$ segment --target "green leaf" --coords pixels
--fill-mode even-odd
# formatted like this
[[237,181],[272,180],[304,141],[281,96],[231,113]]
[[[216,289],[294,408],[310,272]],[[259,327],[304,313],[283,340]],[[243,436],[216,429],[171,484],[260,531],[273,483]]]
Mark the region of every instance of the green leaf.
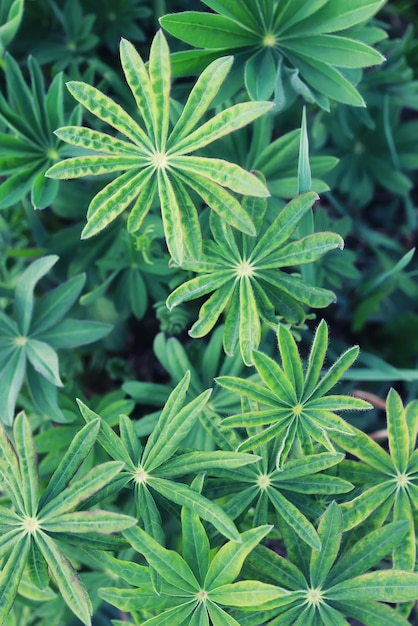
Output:
[[289,202],[280,212],[271,225],[264,234],[258,241],[253,251],[253,257],[257,259],[258,263],[267,257],[286,241],[296,229],[300,220],[307,211],[311,208],[313,203],[318,197],[315,192],[309,191],[298,196]]
[[99,340],[109,334],[113,327],[112,324],[87,320],[75,319],[68,318],[63,320],[53,327],[41,335],[43,341],[54,348],[74,348],[82,345],[86,345]]
[[20,470],[22,477],[22,493],[25,505],[25,513],[30,517],[35,517],[37,512],[39,497],[39,482],[36,451],[28,418],[22,411],[15,419],[13,430],[16,452],[18,456]]
[[63,283],[53,290],[46,294],[38,304],[34,313],[31,326],[31,336],[36,337],[53,326],[64,317],[79,296],[85,283],[86,278],[86,274],[80,274]]
[[45,559],[57,585],[63,599],[71,610],[86,626],[90,626],[91,622],[90,617],[94,611],[86,589],[69,561],[57,547],[54,541],[44,533],[40,531],[37,535],[36,541]]
[[219,586],[210,592],[209,596],[211,600],[229,607],[257,607],[262,604],[284,598],[284,602],[291,602],[293,598],[286,598],[289,594],[289,592],[278,587],[253,580],[246,580],[230,584]]
[[[197,421],[200,413],[208,401],[212,390],[206,390],[185,406],[168,422],[158,438],[154,439],[153,444],[145,458],[145,451],[142,466],[145,472],[151,472],[165,461],[173,456],[180,444],[190,431],[192,427]],[[148,444],[145,450],[148,451]]]
[[154,172],[153,167],[148,167],[139,172],[129,171],[123,174],[107,185],[94,197],[89,206],[87,214],[88,221],[81,234],[83,239],[91,237],[104,229],[115,219],[131,204],[138,194],[138,189],[143,185],[147,185]]
[[171,481],[153,477],[148,477],[147,484],[164,497],[173,502],[181,506],[189,507],[203,519],[209,522],[221,533],[229,539],[235,541],[239,541],[239,534],[234,523],[218,504],[215,503],[192,490],[189,486]]
[[258,348],[261,337],[261,331],[260,320],[257,307],[257,302],[252,287],[251,282],[248,276],[243,276],[240,281],[240,290],[239,294],[240,302],[240,316],[239,339],[240,349],[243,360],[246,365],[250,366],[253,361],[252,354],[254,349]]
[[[197,512],[192,511],[189,507],[183,507],[181,512],[182,532],[182,540],[183,544],[182,551],[184,560],[188,563],[198,581],[202,584],[208,569],[210,558],[210,543],[202,523]],[[196,478],[191,487],[195,489],[200,493],[196,486]]]
[[318,535],[313,526],[306,517],[302,514],[300,510],[286,498],[277,490],[270,490],[268,494],[271,501],[276,510],[282,519],[293,529],[296,534],[314,550],[319,551],[321,550],[321,542]]
[[191,11],[186,11],[175,14],[167,15],[160,18],[160,22],[163,28],[176,37],[197,48],[218,49],[228,49],[246,46],[253,44],[256,39],[256,33],[252,33],[235,21],[224,16],[207,13]]
[[142,129],[124,109],[96,88],[79,81],[71,81],[67,83],[67,87],[73,97],[85,107],[91,113],[110,125],[128,138],[146,154],[153,150],[152,143]]
[[122,66],[127,82],[135,99],[137,106],[146,126],[148,135],[155,141],[154,126],[155,128],[155,105],[151,88],[150,79],[144,63],[142,59],[130,42],[122,37],[120,47],[120,54]]
[[265,525],[243,532],[239,538],[239,543],[230,541],[219,549],[212,560],[204,582],[204,588],[209,592],[223,585],[228,584],[237,578],[242,568],[245,559],[251,551],[271,530],[272,526]]
[[408,464],[409,450],[409,434],[405,416],[405,411],[399,394],[392,388],[388,393],[386,406],[387,414],[388,435],[390,454],[396,468],[400,474],[405,473]]
[[344,554],[335,564],[332,568],[328,578],[334,585],[346,580],[348,580],[378,565],[382,559],[392,551],[404,538],[408,528],[408,521],[398,521],[387,524],[381,528],[370,532],[361,539]]
[[48,273],[58,260],[58,256],[54,255],[49,255],[36,260],[24,271],[19,280],[16,288],[14,304],[19,331],[24,337],[28,334],[32,316],[34,303],[34,289],[37,282]]
[[375,600],[387,602],[407,602],[411,600],[416,600],[416,596],[418,581],[418,573],[411,573],[400,570],[384,570],[371,572],[355,577],[333,586],[327,590],[327,597],[332,600],[344,601],[345,600],[352,600],[353,597],[360,601],[365,600]]
[[283,402],[287,405],[296,405],[298,401],[295,390],[291,382],[283,370],[278,365],[278,364],[262,352],[256,351],[253,354],[254,363],[263,381],[270,390],[277,396],[278,400]]
[[217,450],[209,452],[197,451],[182,454],[169,460],[158,470],[153,473],[157,476],[160,470],[166,476],[174,477],[189,474],[196,474],[202,471],[206,471],[210,474],[211,470],[219,468],[224,469],[235,469],[255,462],[259,460],[258,456],[252,454],[248,454]]
[[127,450],[117,435],[107,422],[101,418],[79,399],[76,399],[81,414],[85,421],[88,423],[99,421],[100,427],[97,437],[100,444],[112,458],[123,463],[129,468],[134,470],[134,466]]
[[159,30],[153,40],[151,46],[149,61],[149,67],[150,85],[152,97],[151,101],[153,105],[154,131],[156,149],[162,153],[166,147],[166,140],[168,131],[170,103],[171,72],[170,55],[166,40],[161,30]]
[[223,187],[227,187],[233,191],[245,195],[263,197],[270,196],[266,186],[255,175],[248,172],[237,165],[221,159],[192,156],[175,156],[171,160],[178,170],[183,171],[187,174],[202,176]]
[[25,371],[26,356],[24,350],[15,350],[10,356],[8,361],[0,372],[0,418],[6,425],[11,426],[13,422],[15,408],[17,397],[23,382]]
[[366,519],[380,506],[386,501],[393,496],[396,486],[388,481],[367,489],[351,501],[342,504],[341,508],[343,512],[344,526],[344,530],[349,530]]
[[59,375],[59,370],[58,355],[52,347],[46,343],[33,338],[29,338],[25,345],[25,348],[27,356],[34,369],[51,383],[56,386],[62,387],[63,385]]
[[176,589],[183,592],[181,595],[192,596],[199,591],[200,586],[192,571],[182,557],[174,551],[165,549],[140,528],[137,526],[123,532],[124,537],[129,541],[134,549],[143,554],[150,566],[154,568],[163,580],[167,581]]
[[342,514],[340,509],[334,501],[321,517],[318,529],[318,533],[321,543],[321,551],[313,551],[310,563],[310,578],[312,586],[315,588],[321,587],[327,577],[330,570],[338,554],[342,537]]
[[117,513],[107,511],[95,510],[87,511],[80,511],[63,514],[61,513],[55,518],[50,516],[47,522],[42,522],[42,529],[50,533],[91,533],[108,534],[122,531],[138,523],[135,518]]
[[66,513],[94,494],[106,485],[120,472],[123,467],[123,463],[115,462],[107,462],[95,466],[80,478],[72,482],[69,487],[60,492],[57,496],[48,502],[43,508],[41,514],[42,520],[46,522],[60,514]]
[[22,577],[29,553],[31,538],[27,534],[19,541],[15,541],[13,549],[5,564],[4,562],[0,574],[0,623],[5,623],[7,616],[14,604],[18,591],[19,584]]
[[284,371],[294,387],[297,397],[300,397],[303,389],[303,374],[302,365],[296,343],[291,333],[283,324],[279,324],[278,329],[278,343]]
[[50,479],[48,484],[43,493],[40,502],[40,507],[42,507],[56,497],[67,484],[75,474],[92,449],[97,437],[100,427],[100,419],[97,418],[84,426],[74,437],[59,464]]
[[176,143],[168,153],[176,157],[199,149],[219,139],[224,136],[249,124],[259,117],[271,110],[274,105],[270,102],[258,101],[260,102],[248,102],[236,104],[219,113],[203,124],[189,135]]
[[192,130],[199,122],[207,111],[225,79],[233,63],[233,56],[228,56],[213,61],[208,67],[203,70],[190,93],[179,119],[175,125],[168,141],[168,147],[174,146],[179,141],[189,135]]
[[284,45],[285,48],[297,54],[301,54],[325,63],[330,63],[339,67],[356,68],[360,68],[382,63],[385,59],[380,53],[369,46],[359,41],[355,41],[345,37],[326,34],[322,35],[303,36],[303,38],[287,40]]

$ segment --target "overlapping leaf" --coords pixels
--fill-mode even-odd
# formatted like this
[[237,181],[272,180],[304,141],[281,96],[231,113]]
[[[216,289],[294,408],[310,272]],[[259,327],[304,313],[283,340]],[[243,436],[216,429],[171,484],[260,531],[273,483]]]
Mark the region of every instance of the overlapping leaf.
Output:
[[[370,571],[403,540],[407,529],[407,523],[401,521],[392,523],[371,533],[344,551],[342,540],[343,529],[342,514],[335,501],[328,508],[320,520],[318,530],[322,545],[322,551],[309,551],[304,544],[299,545],[298,538],[290,528],[282,533],[287,552],[287,559],[263,547],[257,547],[249,556],[244,567],[244,574],[288,589],[292,594],[293,601],[285,606],[281,603],[272,602],[265,605],[263,615],[264,621],[241,622],[256,625],[267,623],[272,626],[300,624],[307,622],[312,626],[319,626],[335,624],[348,624],[345,618],[354,618],[366,626],[372,626],[377,623],[387,626],[405,626],[410,622],[386,603],[409,601],[415,598],[418,581],[418,574],[394,569]],[[236,613],[238,619],[246,614]]]
[[23,412],[16,417],[13,429],[14,445],[10,441],[4,429],[0,425],[0,473],[2,487],[12,503],[9,507],[0,507],[0,557],[3,561],[0,577],[0,624],[4,623],[16,596],[23,571],[26,566],[32,583],[37,587],[44,588],[48,585],[48,568],[64,600],[76,616],[87,626],[91,623],[92,605],[86,589],[73,566],[56,541],[71,543],[72,536],[84,537],[86,549],[96,534],[105,535],[119,532],[135,524],[137,519],[122,514],[101,510],[75,510],[109,484],[121,471],[124,463],[112,462],[100,464],[86,473],[79,470],[92,448],[100,427],[99,420],[86,425],[75,437],[46,487],[42,491],[39,480],[36,451],[28,419]]
[[[202,0],[215,13],[188,11],[163,16],[159,22],[170,33],[198,49],[174,54],[173,62],[174,70],[180,74],[198,72],[212,60],[223,54],[238,54],[240,59],[240,84],[244,81],[248,91],[254,99],[270,97],[275,89],[280,107],[287,106],[296,92],[328,109],[330,99],[357,106],[364,106],[364,102],[347,71],[381,63],[385,58],[361,40],[367,40],[368,29],[366,23],[382,6],[386,0],[359,0],[354,3],[347,3],[343,0],[322,0],[303,4],[298,0],[290,0],[285,3],[275,0],[270,2],[256,3],[251,0]],[[381,31],[380,38],[386,36]]]
[[336,433],[335,442],[361,461],[343,463],[341,472],[346,476],[351,476],[354,483],[358,483],[359,476],[363,475],[361,480],[362,492],[350,502],[341,505],[344,517],[344,529],[350,529],[361,523],[380,525],[390,516],[395,520],[406,520],[410,523],[407,536],[394,552],[394,566],[407,570],[412,570],[416,562],[416,529],[415,514],[418,508],[418,453],[415,448],[418,429],[418,401],[413,401],[405,409],[399,394],[392,388],[387,396],[387,416],[389,447],[388,453],[367,435],[359,430],[355,430],[354,436],[348,437],[342,433]]
[[56,196],[58,189],[57,181],[45,178],[44,174],[50,166],[68,153],[68,147],[52,133],[58,125],[80,123],[80,110],[78,106],[68,115],[65,110],[63,93],[64,85],[62,74],[57,74],[45,94],[44,80],[39,66],[35,59],[29,58],[29,67],[31,82],[31,89],[27,85],[18,64],[10,55],[6,55],[5,67],[7,86],[7,98],[0,93],[0,118],[8,132],[0,134],[1,155],[0,160],[0,174],[7,179],[0,184],[0,208],[11,207],[30,192],[32,205],[37,209],[42,209],[50,205]]
[[100,590],[100,596],[123,611],[139,611],[145,607],[155,612],[155,616],[142,623],[149,625],[182,623],[219,626],[224,623],[233,626],[239,625],[230,615],[228,611],[229,607],[257,607],[272,601],[287,603],[289,594],[279,587],[254,580],[234,582],[241,570],[245,559],[254,547],[270,532],[271,526],[261,526],[244,532],[237,536],[237,541],[229,541],[216,551],[210,560],[210,544],[204,528],[197,513],[187,508],[182,508],[183,555],[163,547],[144,531],[137,527],[126,531],[125,535],[135,550],[144,555],[151,568],[157,572],[161,581],[158,595],[150,582],[133,589],[104,588]]
[[65,282],[35,303],[34,289],[39,280],[59,261],[57,255],[49,255],[34,261],[21,275],[16,287],[14,303],[14,319],[10,318],[4,313],[0,313],[0,404],[0,421],[8,425],[12,424],[17,397],[25,378],[32,398],[41,411],[48,412],[57,421],[63,421],[63,417],[56,400],[56,387],[61,385],[57,348],[70,348],[91,343],[101,338],[110,331],[111,325],[105,323],[65,318],[66,314],[77,299],[84,285],[85,274],[78,275]]
[[[181,285],[167,298],[167,305],[170,309],[180,303],[202,297],[213,292],[200,309],[199,318],[190,331],[191,337],[202,337],[212,330],[222,313],[225,312],[225,324],[223,334],[224,351],[229,355],[233,355],[238,345],[244,362],[249,366],[253,361],[252,351],[258,348],[261,335],[261,321],[275,328],[279,320],[284,318],[287,322],[298,323],[306,318],[302,305],[318,308],[325,307],[336,298],[330,291],[310,285],[300,278],[278,269],[313,262],[330,250],[344,247],[341,236],[331,233],[316,233],[295,241],[290,240],[304,214],[309,211],[317,195],[313,192],[307,192],[298,196],[287,204],[271,225],[261,231],[256,241],[244,235],[238,239],[230,227],[217,216],[212,213],[211,228],[215,241],[205,241],[203,255],[199,261],[186,263],[187,267],[199,275]],[[258,225],[262,224],[266,206],[262,199],[251,203],[251,212]]]
[[[210,473],[220,467],[241,467],[256,461],[258,457],[254,455],[217,451],[210,452],[196,451],[181,453],[179,449],[187,435],[196,423],[210,396],[211,390],[206,390],[186,404],[185,400],[191,374],[187,371],[169,397],[155,427],[144,448],[140,443],[133,424],[128,418],[121,417],[119,438],[106,422],[102,420],[98,441],[112,458],[126,463],[126,471],[135,489],[135,498],[137,514],[147,533],[163,544],[164,535],[159,511],[153,495],[157,495],[178,505],[193,509],[201,518],[209,522],[221,533],[228,538],[238,540],[238,531],[232,521],[222,508],[193,490],[187,484],[175,480],[176,478],[205,471]],[[79,401],[81,412],[87,423],[99,417],[85,405]]]
[[248,124],[272,108],[269,102],[241,103],[224,110],[205,122],[201,123],[232,64],[232,57],[219,59],[209,66],[197,81],[185,105],[181,115],[171,132],[169,126],[171,71],[169,50],[163,34],[158,32],[151,47],[148,69],[132,45],[123,39],[120,48],[122,66],[143,123],[144,129],[121,107],[97,89],[85,83],[72,81],[68,85],[70,92],[86,109],[111,126],[125,138],[121,139],[87,128],[70,126],[59,129],[56,133],[61,140],[99,154],[75,157],[57,164],[48,170],[47,176],[54,178],[73,178],[117,172],[123,172],[99,192],[90,203],[87,214],[87,223],[81,236],[87,238],[101,231],[128,207],[133,205],[128,218],[128,231],[133,232],[138,230],[150,208],[155,195],[159,196],[164,229],[168,248],[175,261],[181,264],[185,256],[199,257],[201,249],[201,234],[196,207],[186,187],[191,188],[209,206],[231,225],[251,235],[255,235],[253,221],[230,191],[253,196],[268,196],[268,191],[263,183],[237,165],[218,159],[190,156],[191,153]]
[[226,418],[222,423],[225,428],[256,427],[260,429],[240,445],[239,449],[246,450],[255,449],[260,445],[276,437],[280,437],[282,444],[277,454],[276,463],[279,468],[286,458],[296,437],[308,455],[313,451],[313,442],[318,442],[332,453],[336,452],[331,440],[340,432],[350,441],[354,430],[337,413],[342,410],[362,410],[371,408],[370,404],[361,399],[345,395],[327,395],[358,355],[358,347],[351,348],[341,355],[325,374],[320,378],[328,345],[328,327],[322,319],[315,333],[307,366],[305,370],[295,341],[291,333],[283,324],[279,324],[278,337],[281,365],[265,354],[256,350],[253,354],[254,365],[262,380],[262,384],[254,383],[233,377],[218,377],[217,382],[226,388],[256,403],[257,409]]

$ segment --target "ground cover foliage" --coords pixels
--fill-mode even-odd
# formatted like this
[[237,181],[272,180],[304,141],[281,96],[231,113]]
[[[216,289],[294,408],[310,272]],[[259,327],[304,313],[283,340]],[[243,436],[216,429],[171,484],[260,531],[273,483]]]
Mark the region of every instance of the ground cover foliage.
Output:
[[418,624],[418,452],[416,445],[418,430],[418,273],[414,245],[417,231],[418,99],[417,10],[412,0],[156,0],[0,0],[0,624],[6,626],[183,626],[317,626]]

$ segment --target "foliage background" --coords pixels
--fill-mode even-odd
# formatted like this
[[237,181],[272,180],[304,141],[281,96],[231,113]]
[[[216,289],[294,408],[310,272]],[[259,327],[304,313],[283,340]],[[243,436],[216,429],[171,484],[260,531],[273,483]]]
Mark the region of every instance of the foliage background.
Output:
[[[45,172],[61,159],[83,157],[86,151],[52,132],[59,127],[83,125],[111,135],[108,125],[83,106],[87,97],[73,98],[65,83],[79,81],[94,85],[134,116],[134,103],[119,62],[120,37],[129,40],[145,61],[160,20],[172,53],[171,124],[175,124],[203,64],[175,34],[171,14],[184,11],[216,12],[217,2],[114,0],[25,0],[21,20],[9,18],[23,8],[23,2],[4,0],[0,3],[2,55],[0,85],[0,308],[0,407],[6,435],[13,440],[13,415],[24,409],[31,428],[19,417],[20,431],[33,434],[39,460],[40,486],[47,485],[73,439],[98,416],[126,442],[137,436],[156,444],[156,424],[171,393],[183,385],[182,403],[190,409],[191,432],[170,451],[177,458],[194,448],[208,454],[198,467],[211,468],[213,451],[229,454],[259,432],[247,416],[257,414],[256,395],[240,400],[238,378],[260,383],[263,357],[253,357],[252,349],[278,360],[277,310],[293,333],[281,338],[281,354],[299,352],[306,357],[322,317],[330,329],[326,368],[357,344],[361,351],[353,367],[343,369],[336,393],[372,402],[372,410],[343,414],[348,423],[370,435],[385,450],[390,449],[385,399],[393,386],[406,405],[418,396],[418,266],[414,252],[417,235],[418,98],[417,9],[411,0],[383,2],[368,28],[351,33],[386,57],[382,66],[344,68],[341,75],[356,88],[368,107],[354,106],[356,95],[340,83],[342,98],[320,90],[294,49],[281,67],[282,51],[253,57],[253,43],[233,49],[221,45],[213,58],[235,53],[234,67],[215,99],[209,116],[243,101],[275,101],[275,112],[258,119],[205,147],[204,157],[230,160],[248,171],[257,170],[258,183],[269,187],[271,198],[246,198],[242,203],[249,215],[265,215],[263,228],[276,236],[274,217],[297,192],[314,189],[321,199],[277,245],[289,244],[286,254],[299,254],[298,277],[292,276],[278,250],[270,250],[277,265],[302,294],[301,280],[319,289],[295,300],[259,281],[275,307],[273,314],[267,305],[251,316],[241,310],[241,350],[234,350],[219,320],[193,328],[212,290],[187,296],[187,288],[200,272],[203,284],[218,271],[233,267],[236,246],[244,259],[252,237],[227,226],[199,198],[199,185],[191,186],[191,203],[198,205],[203,238],[214,237],[218,246],[229,242],[231,259],[214,269],[215,244],[203,250],[203,262],[183,261],[174,241],[164,238],[159,199],[150,197],[149,212],[139,230],[128,234],[124,213],[91,239],[81,239],[89,203],[112,178],[110,171],[69,181],[45,176]],[[125,618],[129,610],[115,601],[110,561],[61,542],[63,564],[74,550],[73,562],[91,596],[96,626]],[[38,577],[38,589],[29,573],[5,625],[80,624],[45,583],[45,574],[34,552],[31,558]],[[133,506],[128,489],[101,497],[89,493],[86,504],[125,515],[112,526],[119,533],[148,506],[154,513],[167,495],[162,484],[154,505],[138,488]],[[180,551],[186,526],[199,521],[179,520],[179,506],[186,506],[183,494],[140,524],[167,549]],[[136,449],[123,452],[110,434],[107,443],[98,436],[84,454],[81,474],[106,463],[139,463]],[[307,521],[316,519],[334,494],[349,509],[343,483],[335,482],[325,495],[318,491],[313,504],[290,490],[289,502]],[[202,493],[223,504],[242,533],[250,533],[251,520],[234,516],[227,495],[235,477],[213,473]],[[325,427],[313,437],[312,454],[331,452],[335,444],[355,457],[358,451],[342,431],[333,439]],[[140,531],[127,531],[134,547],[110,542],[107,547],[124,560],[139,561],[134,553],[141,544]],[[330,236],[318,253],[298,248],[297,240],[325,230]],[[411,495],[408,539],[402,526],[392,527],[401,544],[412,546],[417,503]],[[239,434],[222,448],[215,417],[229,418]],[[358,472],[352,460],[328,475],[357,484]],[[278,584],[273,563],[270,576],[263,581],[253,556],[243,574],[269,585]],[[305,106],[312,186],[302,186],[309,180],[300,129]],[[214,546],[228,522],[223,517],[216,527],[205,525]],[[260,542],[267,531],[262,502],[256,507]],[[331,508],[319,534],[331,523],[347,531]],[[279,524],[269,541],[293,542]],[[163,467],[156,480],[177,480],[176,469]],[[389,568],[391,548],[370,567]],[[399,552],[394,566],[408,570],[415,568]],[[200,422],[192,409],[198,397],[205,406]],[[204,516],[202,503],[198,514],[207,521],[221,518],[218,510]],[[283,454],[289,453],[295,433],[289,428]],[[265,441],[267,465],[278,452]],[[1,506],[11,507],[9,497],[0,485]],[[305,539],[311,548],[316,536],[305,525]],[[239,624],[253,623],[234,609]],[[242,473],[252,482],[250,459]],[[344,550],[363,540],[359,531]],[[133,574],[119,584],[135,587]],[[219,476],[225,479],[223,490],[215,490]],[[260,11],[269,11],[269,2],[259,2]],[[397,513],[387,521],[401,525]],[[138,624],[146,618],[132,611]],[[275,617],[266,613],[256,624]],[[210,400],[204,390],[215,386]],[[80,414],[75,398],[86,408]],[[207,432],[209,421],[213,427],[212,439]],[[418,623],[413,611],[409,623]],[[324,469],[332,467],[323,457]]]

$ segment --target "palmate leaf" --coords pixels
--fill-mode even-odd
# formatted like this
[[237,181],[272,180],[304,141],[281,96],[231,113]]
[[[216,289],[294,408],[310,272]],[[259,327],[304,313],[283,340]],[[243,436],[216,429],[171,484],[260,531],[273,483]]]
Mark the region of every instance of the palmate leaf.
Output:
[[[118,437],[111,427],[102,419],[97,441],[113,458],[124,461],[131,484],[135,487],[135,497],[137,514],[147,533],[159,542],[163,541],[164,535],[161,525],[161,518],[155,500],[161,497],[177,505],[190,508],[204,520],[209,522],[222,534],[230,539],[239,540],[239,534],[235,524],[219,505],[209,500],[186,484],[172,479],[203,471],[216,474],[219,466],[243,467],[258,460],[256,455],[243,454],[231,451],[225,455],[217,451],[211,452],[190,452],[180,453],[179,449],[202,413],[210,396],[211,390],[204,391],[188,403],[186,397],[190,381],[190,372],[187,371],[169,396],[143,451],[123,436],[126,425],[120,427],[121,437]],[[91,422],[100,417],[79,401],[80,409],[85,420]]]
[[41,412],[48,413],[57,421],[66,421],[58,405],[55,388],[63,385],[59,372],[59,359],[55,348],[70,348],[91,343],[102,338],[110,331],[112,325],[88,320],[63,319],[79,296],[85,283],[85,275],[81,274],[66,281],[40,299],[35,300],[35,289],[38,283],[53,267],[60,258],[55,255],[48,255],[34,261],[23,271],[17,283],[13,305],[15,321],[2,314],[0,322],[0,340],[3,344],[2,357],[5,361],[0,363],[0,420],[7,425],[12,425],[18,394],[25,380],[32,399]]
[[[274,328],[281,317],[291,321],[299,317],[300,303],[315,307],[326,307],[335,297],[331,291],[309,285],[297,277],[278,270],[278,268],[309,263],[319,258],[332,249],[344,247],[340,236],[330,233],[316,233],[287,244],[297,227],[299,222],[310,208],[317,197],[315,192],[307,192],[296,197],[284,207],[270,226],[263,228],[256,243],[252,238],[243,236],[238,240],[230,226],[213,213],[209,224],[216,242],[205,242],[201,259],[184,265],[199,275],[175,288],[166,301],[169,310],[180,304],[213,292],[200,309],[198,319],[189,332],[192,337],[202,337],[213,328],[222,313],[226,314],[223,340],[225,352],[230,356],[234,354],[237,346],[246,365],[251,365],[253,361],[253,351],[258,348],[261,335],[261,320]],[[263,215],[265,207],[260,200],[257,207]],[[283,298],[288,302],[290,310],[282,306]]]
[[159,195],[166,239],[169,251],[175,261],[181,265],[184,258],[191,256],[199,257],[201,252],[201,236],[196,207],[184,187],[191,187],[211,209],[236,228],[251,235],[255,235],[254,223],[231,192],[255,196],[267,197],[269,193],[263,182],[237,165],[217,159],[190,156],[191,153],[250,123],[271,109],[270,102],[241,103],[224,110],[205,122],[201,122],[230,70],[232,58],[219,59],[205,69],[192,90],[181,116],[170,133],[169,124],[171,76],[169,50],[163,34],[159,32],[152,42],[148,69],[130,42],[122,40],[120,50],[123,71],[145,126],[145,131],[117,104],[99,90],[87,84],[73,81],[68,86],[73,96],[89,111],[121,133],[129,141],[116,139],[110,135],[79,127],[58,128],[57,134],[63,141],[101,154],[75,157],[58,163],[49,169],[47,175],[53,178],[70,178],[116,172],[123,172],[94,197],[87,212],[87,223],[82,234],[83,238],[91,237],[101,231],[122,212],[135,202],[128,219],[128,230],[133,233],[138,230],[151,205],[155,194]]
[[[386,405],[389,441],[389,453],[364,433],[356,429],[352,437],[348,437],[343,432],[335,433],[335,442],[363,462],[365,468],[372,470],[362,487],[361,493],[350,502],[346,502],[341,505],[344,517],[344,529],[349,529],[366,522],[372,514],[377,519],[376,523],[380,525],[390,516],[395,520],[407,520],[410,524],[409,532],[404,542],[395,549],[393,557],[397,567],[401,565],[407,569],[413,569],[416,561],[416,529],[413,512],[417,507],[417,494],[416,481],[418,476],[417,457],[416,451],[411,451],[407,415],[412,417],[411,423],[415,422],[416,402],[411,403],[405,409],[398,393],[392,388],[388,394]],[[416,438],[415,425],[411,433],[414,443]],[[341,467],[341,475],[345,475],[344,462]]]
[[[341,508],[333,501],[320,519],[318,530],[322,545],[322,551],[311,550],[310,555],[292,530],[286,531],[282,534],[287,553],[287,559],[263,547],[258,547],[249,555],[243,570],[244,577],[250,576],[269,583],[279,585],[291,591],[289,609],[279,603],[266,604],[265,608],[270,610],[267,615],[274,625],[289,624],[303,624],[306,619],[314,626],[326,624],[348,624],[347,618],[358,616],[366,626],[372,626],[376,621],[376,615],[382,616],[382,623],[406,626],[407,620],[382,602],[402,602],[413,595],[413,586],[417,584],[418,574],[398,570],[368,571],[380,563],[383,554],[387,554],[402,541],[407,531],[407,521],[393,523],[372,532],[346,550],[342,541],[343,529]],[[330,616],[329,622],[323,616]]]
[[[339,68],[361,68],[381,63],[384,59],[381,54],[360,40],[355,27],[362,26],[365,33],[369,30],[364,25],[384,5],[384,0],[373,1],[361,0],[349,5],[343,2],[330,0],[321,0],[304,5],[297,0],[290,0],[285,3],[275,0],[267,3],[203,0],[215,13],[188,11],[165,15],[160,20],[161,25],[171,34],[199,50],[185,51],[173,54],[173,69],[175,74],[197,73],[216,57],[226,54],[239,54],[242,61],[237,73],[237,84],[245,84],[252,99],[271,97],[278,81],[285,88],[281,94],[281,106],[286,106],[294,97],[291,91],[301,92],[313,99],[323,108],[329,109],[329,99],[357,106],[364,106],[364,101],[354,85],[340,72]],[[283,79],[290,74],[299,74],[303,92],[294,82]]]
[[[30,192],[33,208],[43,209],[52,203],[58,191],[57,181],[48,181],[44,176],[46,169],[66,154],[66,145],[52,133],[57,124],[69,124],[80,123],[79,106],[69,114],[65,112],[63,93],[63,74],[57,74],[45,94],[43,77],[37,61],[30,56],[28,61],[31,84],[31,89],[27,86],[18,63],[7,53],[5,63],[7,87],[7,99],[0,93],[0,118],[12,136],[4,135],[0,141],[5,150],[0,161],[0,170],[7,178],[0,186],[0,207],[8,207],[14,205]],[[51,99],[55,104],[51,108]]]
[[[133,611],[150,608],[154,610],[155,615],[143,623],[148,625],[163,624],[185,623],[188,616],[187,623],[196,626],[215,624],[239,624],[221,606],[228,608],[238,606],[246,608],[262,605],[270,601],[288,603],[290,594],[278,586],[256,581],[242,581],[234,583],[235,578],[239,575],[246,557],[270,530],[272,526],[263,526],[246,531],[239,535],[237,541],[230,541],[216,550],[211,562],[209,558],[209,541],[197,515],[189,509],[183,507],[182,514],[183,546],[183,557],[175,551],[166,549],[140,528],[136,527],[125,531],[124,535],[135,549],[145,557],[151,568],[158,572],[160,582],[158,591],[146,583],[139,584],[137,589],[104,588],[99,591],[101,597],[123,610]],[[202,480],[198,478],[193,482],[193,487],[200,491]],[[194,560],[197,554],[203,554],[203,560],[198,563]],[[187,542],[189,538],[194,545],[192,550]],[[129,583],[136,584],[131,578]]]
[[[243,450],[251,450],[275,437],[286,428],[287,433],[292,433],[292,441],[296,436],[310,454],[310,441],[316,441],[335,454],[332,443],[334,439],[340,444],[340,434],[347,440],[355,439],[353,430],[335,411],[368,409],[371,405],[363,400],[349,396],[329,396],[325,395],[338,381],[357,355],[358,349],[354,348],[341,355],[321,379],[319,379],[325,356],[328,339],[327,324],[322,320],[316,331],[307,368],[304,370],[296,343],[291,333],[282,323],[278,327],[278,342],[282,366],[266,355],[257,351],[253,351],[253,362],[268,392],[265,398],[268,410],[259,407],[249,412],[225,418],[222,423],[224,428],[248,427],[272,424],[266,430],[251,435],[239,448]],[[238,378],[221,376],[216,379],[218,384],[256,402],[263,402],[263,388],[257,384],[248,385]],[[278,467],[283,463],[290,449],[290,439],[285,452],[277,457]]]
[[87,626],[91,624],[92,605],[87,592],[75,569],[60,548],[60,543],[71,543],[75,536],[80,535],[87,550],[92,549],[96,537],[122,531],[136,524],[136,519],[128,516],[102,510],[92,510],[76,511],[77,506],[109,485],[113,478],[121,471],[123,464],[115,462],[100,464],[81,476],[79,472],[93,445],[98,432],[98,422],[86,425],[78,434],[63,459],[63,465],[57,468],[43,494],[40,485],[35,446],[29,422],[24,413],[19,413],[13,425],[13,446],[10,442],[4,429],[0,428],[0,448],[3,454],[0,470],[3,479],[2,485],[15,511],[0,507],[0,557],[4,561],[0,578],[0,623],[4,623],[16,596],[24,568],[28,567],[30,579],[43,589],[47,584],[47,566],[64,600],[76,616]]

